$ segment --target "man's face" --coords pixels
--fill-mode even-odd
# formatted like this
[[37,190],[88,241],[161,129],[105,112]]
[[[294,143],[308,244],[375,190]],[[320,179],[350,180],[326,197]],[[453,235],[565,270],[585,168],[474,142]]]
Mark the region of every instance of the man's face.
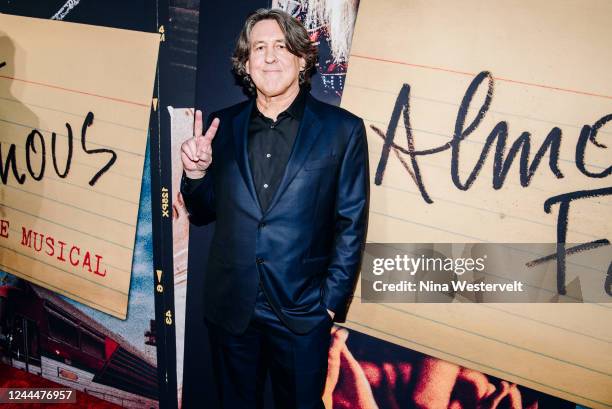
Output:
[[305,65],[305,60],[291,53],[287,48],[284,34],[275,20],[262,20],[254,25],[250,34],[250,51],[249,58],[246,63],[246,70],[253,80],[259,94],[269,97],[281,96],[292,92],[299,88],[299,73]]

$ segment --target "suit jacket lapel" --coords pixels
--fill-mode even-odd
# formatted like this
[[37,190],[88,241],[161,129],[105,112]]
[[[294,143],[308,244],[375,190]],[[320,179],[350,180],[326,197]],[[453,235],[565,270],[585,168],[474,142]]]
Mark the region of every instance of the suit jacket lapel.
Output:
[[320,133],[322,129],[321,122],[315,111],[314,100],[310,95],[307,95],[306,103],[304,113],[300,125],[284,174],[278,187],[266,211],[267,214],[275,205],[297,173],[301,169]]
[[253,200],[256,204],[261,214],[261,209],[255,188],[247,151],[247,144],[249,121],[253,106],[254,99],[251,99],[239,113],[234,117],[232,127],[233,127],[234,145],[237,163],[246,186]]

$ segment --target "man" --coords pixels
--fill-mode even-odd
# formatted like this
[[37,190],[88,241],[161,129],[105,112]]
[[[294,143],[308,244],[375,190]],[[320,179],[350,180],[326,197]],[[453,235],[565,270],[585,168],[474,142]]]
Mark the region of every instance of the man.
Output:
[[365,128],[362,120],[342,109],[317,101],[308,93],[309,75],[316,61],[316,50],[301,23],[283,11],[260,9],[247,18],[233,56],[234,71],[254,98],[212,114],[209,128],[203,136],[202,113],[196,112],[194,137],[182,144],[181,155],[185,173],[181,189],[186,206],[193,220],[200,223],[216,222],[205,279],[204,300],[215,374],[223,407],[242,409],[262,406],[265,374],[270,373],[276,408],[323,408],[321,397],[326,377],[331,322],[344,320],[358,275],[366,232],[369,182]]

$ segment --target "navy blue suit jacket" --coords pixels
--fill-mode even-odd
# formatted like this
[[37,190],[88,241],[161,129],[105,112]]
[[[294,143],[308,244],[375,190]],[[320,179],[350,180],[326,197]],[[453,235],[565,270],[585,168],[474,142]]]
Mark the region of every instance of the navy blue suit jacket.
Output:
[[193,221],[202,224],[216,222],[205,278],[204,305],[206,319],[237,335],[247,328],[254,308],[258,286],[260,282],[271,306],[288,328],[297,333],[306,333],[327,317],[326,308],[336,312],[335,321],[343,322],[358,278],[366,234],[369,196],[368,154],[365,128],[362,120],[343,109],[323,103],[308,95],[301,124],[281,182],[267,210],[262,211],[257,198],[247,154],[248,125],[254,100],[246,101],[209,115],[209,121],[216,116],[220,119],[220,125],[212,145],[213,161],[200,185],[190,193],[183,187],[183,198]]

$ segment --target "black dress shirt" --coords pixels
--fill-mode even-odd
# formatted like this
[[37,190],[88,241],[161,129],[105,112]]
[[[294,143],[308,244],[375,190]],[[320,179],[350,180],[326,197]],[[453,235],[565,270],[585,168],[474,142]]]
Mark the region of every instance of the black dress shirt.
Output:
[[263,211],[267,209],[282,179],[300,124],[303,115],[305,104],[306,91],[302,90],[293,102],[286,110],[279,114],[276,122],[260,113],[255,103],[251,114],[248,131],[248,143],[247,147],[250,166],[254,184],[261,207]]
[[[308,90],[302,88],[298,95],[289,107],[277,116],[276,122],[263,115],[258,109],[254,102],[249,122],[247,147],[249,162],[254,184],[261,208],[264,212],[268,207],[280,183],[293,147],[304,111],[306,98]],[[192,192],[200,185],[202,179],[190,179],[185,176],[183,182],[185,191]]]

